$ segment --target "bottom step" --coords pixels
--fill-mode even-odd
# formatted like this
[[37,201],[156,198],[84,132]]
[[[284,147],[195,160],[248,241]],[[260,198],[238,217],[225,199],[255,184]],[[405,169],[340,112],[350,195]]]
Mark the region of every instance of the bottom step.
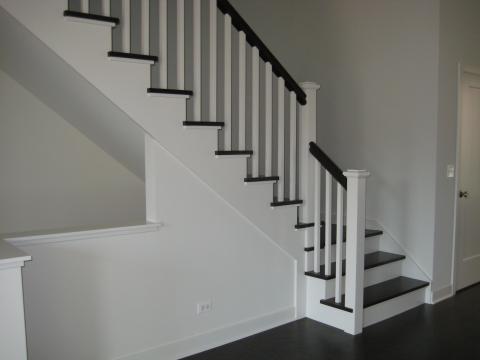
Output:
[[[429,286],[428,282],[423,281],[401,276],[396,278],[377,284],[364,288],[364,309],[378,304],[401,296],[414,291]],[[335,298],[331,298],[326,300],[321,300],[320,303],[325,305],[334,307],[342,310],[351,312],[352,309],[345,307],[345,299],[343,295],[341,304],[335,303]]]

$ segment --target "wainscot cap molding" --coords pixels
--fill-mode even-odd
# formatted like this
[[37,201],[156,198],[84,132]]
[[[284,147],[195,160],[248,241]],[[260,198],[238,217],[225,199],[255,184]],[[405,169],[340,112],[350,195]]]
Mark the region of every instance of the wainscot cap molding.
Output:
[[314,82],[307,82],[309,81],[300,83],[301,88],[305,90],[316,90],[320,89],[320,85]]
[[88,230],[46,234],[22,236],[16,236],[6,237],[4,240],[12,245],[19,246],[27,246],[49,244],[75,241],[106,237],[119,236],[143,233],[156,232],[160,230],[164,226],[163,223],[148,223],[146,224],[122,227]]
[[19,267],[23,266],[25,261],[30,261],[31,257],[21,250],[18,249],[14,246],[5,241],[0,240],[0,270],[6,268]]
[[364,170],[353,170],[349,169],[343,173],[345,177],[350,178],[366,178],[370,176],[370,174],[368,171]]

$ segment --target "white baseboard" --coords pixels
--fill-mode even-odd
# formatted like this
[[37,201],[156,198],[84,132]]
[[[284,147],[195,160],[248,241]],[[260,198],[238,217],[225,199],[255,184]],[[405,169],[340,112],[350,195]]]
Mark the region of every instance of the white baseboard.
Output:
[[247,320],[228,326],[220,328],[204,333],[173,342],[161,345],[157,347],[143,350],[137,353],[120,357],[114,360],[175,360],[214,348],[246,337],[268,330],[295,320],[295,307],[290,307],[269,314]]
[[427,299],[427,302],[431,304],[435,304],[447,299],[453,296],[454,294],[453,290],[453,286],[451,284],[436,290],[431,290],[429,296],[430,294],[430,299]]

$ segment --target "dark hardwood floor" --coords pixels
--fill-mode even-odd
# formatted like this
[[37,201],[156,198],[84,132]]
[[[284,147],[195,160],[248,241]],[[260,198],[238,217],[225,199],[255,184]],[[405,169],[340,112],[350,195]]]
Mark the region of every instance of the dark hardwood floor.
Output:
[[338,330],[307,319],[303,319],[217,348],[185,359],[192,360],[257,360],[261,359],[282,360],[357,360],[368,359],[397,360],[436,359],[447,360],[480,359],[480,284],[458,293],[455,297],[435,305],[423,305],[398,316],[365,329],[362,335],[350,336]]

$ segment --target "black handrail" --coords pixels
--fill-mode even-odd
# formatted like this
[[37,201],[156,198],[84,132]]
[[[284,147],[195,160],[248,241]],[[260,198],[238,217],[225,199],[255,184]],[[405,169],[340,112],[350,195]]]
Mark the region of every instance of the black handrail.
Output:
[[346,191],[347,187],[347,178],[343,175],[343,171],[336,165],[334,161],[330,159],[327,154],[318,147],[318,145],[313,142],[309,142],[309,151],[334,178],[337,182],[341,184]]
[[306,103],[306,94],[266,46],[253,30],[235,9],[227,0],[217,0],[218,7],[222,13],[230,15],[232,19],[232,24],[237,30],[242,31],[246,34],[246,39],[250,45],[259,49],[260,57],[266,62],[271,63],[272,69],[276,76],[281,77],[285,80],[285,84],[288,89],[296,93],[298,102],[304,106]]

